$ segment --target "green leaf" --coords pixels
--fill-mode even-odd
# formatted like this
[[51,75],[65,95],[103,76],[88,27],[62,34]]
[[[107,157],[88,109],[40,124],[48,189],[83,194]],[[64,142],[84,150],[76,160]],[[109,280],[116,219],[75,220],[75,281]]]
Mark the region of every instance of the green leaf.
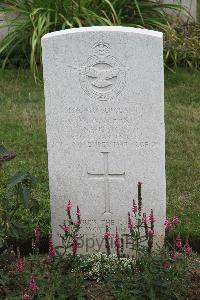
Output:
[[8,182],[7,186],[8,188],[12,188],[16,186],[20,183],[23,183],[23,181],[29,179],[27,180],[32,180],[33,177],[32,176],[29,172],[23,171],[18,171],[18,172],[14,174]]
[[16,238],[19,238],[19,236],[16,224],[10,224],[9,230],[12,236]]
[[35,199],[31,199],[29,207],[30,212],[33,214],[37,214],[39,210],[39,202]]
[[22,186],[22,196],[21,194],[23,202],[26,207],[28,207],[29,202],[31,198],[31,195],[30,190],[27,186],[23,185]]

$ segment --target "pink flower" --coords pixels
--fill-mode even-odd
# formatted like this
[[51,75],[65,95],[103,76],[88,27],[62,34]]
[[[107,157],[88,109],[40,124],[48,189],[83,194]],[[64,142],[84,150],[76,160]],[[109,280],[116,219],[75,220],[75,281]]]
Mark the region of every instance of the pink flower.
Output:
[[151,212],[149,216],[148,217],[148,222],[154,223],[156,220],[153,214],[153,210],[151,210]]
[[75,222],[74,223],[75,226],[80,226],[80,221],[77,221]]
[[132,210],[133,214],[134,213],[138,212],[138,209],[137,205],[133,205]]
[[130,213],[128,213],[128,229],[132,230],[130,229],[132,229],[134,224],[133,225],[133,220],[131,220]]
[[72,207],[72,204],[70,200],[69,200],[66,206],[65,210],[68,212],[70,212]]
[[39,242],[40,237],[41,233],[41,231],[39,227],[40,226],[36,226],[36,228],[34,230],[34,235],[37,242]]
[[52,238],[50,236],[49,239],[49,257],[53,257],[51,258],[55,257],[55,250],[53,244]]
[[115,242],[115,247],[119,249],[121,247],[121,243],[120,239],[116,239]]
[[112,237],[112,233],[108,231],[106,231],[103,235],[103,239],[107,239]]
[[17,248],[17,252],[16,267],[16,272],[23,272],[24,270],[24,259],[20,257],[20,252],[19,248]]
[[184,252],[188,255],[192,253],[192,249],[188,241],[187,240],[184,246],[185,247]]
[[25,293],[22,295],[22,300],[30,300],[31,299],[29,294]]
[[145,224],[147,224],[148,220],[146,216],[144,215],[142,218],[142,222]]
[[115,246],[118,250],[121,246],[121,242],[119,236],[119,234],[116,227],[116,233],[114,242],[115,244]]
[[77,253],[78,245],[78,243],[76,235],[74,235],[72,241],[72,250],[74,257]]
[[171,259],[174,261],[178,260],[177,259],[177,257],[175,252],[172,252],[169,254]]
[[35,293],[38,289],[38,288],[35,278],[31,276],[31,278],[30,278],[28,286],[29,286],[29,290]]
[[185,250],[185,253],[188,255],[192,253],[192,248],[191,247],[187,247]]
[[180,236],[179,234],[176,238],[176,240],[175,244],[177,248],[181,248],[182,246],[182,241]]
[[166,219],[165,220],[164,222],[165,230],[170,230],[172,226],[172,224],[170,220]]
[[174,216],[172,222],[172,224],[176,225],[180,223],[178,216]]
[[24,259],[19,257],[18,257],[16,261],[16,272],[23,272],[24,270]]
[[148,229],[148,236],[151,237],[154,235],[154,230],[150,229]]
[[129,222],[128,223],[128,229],[132,229],[133,227],[133,222],[131,221]]
[[164,262],[163,264],[163,268],[167,270],[168,268],[169,270],[171,266],[169,262]]
[[65,224],[63,225],[63,229],[65,233],[69,231],[69,227]]
[[66,234],[69,230],[69,228],[66,224],[64,220],[64,224],[61,226],[60,224],[60,226],[63,230]]

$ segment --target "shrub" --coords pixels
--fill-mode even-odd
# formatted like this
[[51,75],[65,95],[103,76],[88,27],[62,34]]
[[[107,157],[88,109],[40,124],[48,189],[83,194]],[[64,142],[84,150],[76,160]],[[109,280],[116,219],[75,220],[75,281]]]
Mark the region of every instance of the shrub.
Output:
[[[116,250],[116,254],[111,254],[109,250],[109,239],[113,237],[107,227],[104,235],[105,245],[107,253],[97,253],[90,255],[78,255],[74,249],[73,240],[80,228],[81,223],[79,207],[77,208],[76,217],[76,221],[73,221],[71,214],[72,203],[69,201],[66,206],[66,219],[61,227],[64,233],[61,237],[66,250],[71,250],[71,252],[56,253],[51,236],[49,239],[49,253],[48,257],[42,256],[35,249],[40,245],[40,230],[38,226],[34,230],[33,246],[34,250],[33,254],[25,259],[21,255],[18,248],[16,255],[13,252],[0,258],[0,265],[1,269],[0,276],[0,292],[4,298],[19,299],[30,299],[87,299],[89,295],[95,298],[92,293],[96,290],[95,281],[98,283],[98,299],[105,299],[105,289],[111,299],[165,299],[184,299],[190,282],[190,264],[192,260],[192,250],[188,241],[183,244],[180,235],[176,236],[173,244],[169,245],[166,240],[165,247],[152,252],[149,243],[153,238],[153,227],[155,220],[152,211],[148,217],[142,213],[142,198],[138,197],[138,203],[133,202],[132,213],[128,215],[128,222],[129,236],[133,241],[134,247],[128,257],[118,252],[120,245],[117,241],[119,237],[118,233],[114,237]],[[164,223],[167,232],[175,227],[180,225],[178,217],[176,215],[172,220],[166,219]],[[144,238],[146,234],[147,245],[144,247]],[[139,233],[138,228],[138,224],[144,236]]]
[[159,2],[139,0],[95,0],[44,0],[2,0],[0,6],[0,12],[13,13],[17,16],[7,22],[12,28],[7,36],[0,42],[0,55],[3,60],[3,68],[20,48],[23,57],[28,60],[35,79],[38,74],[38,69],[41,65],[41,37],[46,33],[58,30],[75,27],[98,25],[124,25],[128,26],[152,28],[163,30],[165,31],[169,26],[167,16],[163,8],[181,9],[179,5],[163,4]]
[[[19,236],[24,234],[25,228],[23,225],[18,222],[17,214],[20,212],[30,211],[28,212],[33,215],[38,212],[38,203],[36,199],[34,199],[32,194],[33,176],[29,172],[25,171],[18,171],[13,174],[8,176],[8,180],[0,196],[0,254],[8,245],[8,241],[13,238],[18,238]],[[15,153],[9,151],[1,145],[0,148],[0,169],[5,162],[15,158]]]
[[170,27],[165,33],[164,57],[166,65],[170,67],[176,67],[180,66],[198,70],[200,69],[200,24],[186,24],[178,27]]

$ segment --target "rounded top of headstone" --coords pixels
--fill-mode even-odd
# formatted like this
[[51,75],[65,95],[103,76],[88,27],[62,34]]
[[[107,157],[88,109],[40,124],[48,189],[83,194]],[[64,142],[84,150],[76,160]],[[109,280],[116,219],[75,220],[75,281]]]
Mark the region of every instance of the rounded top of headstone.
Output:
[[94,26],[90,27],[87,27],[75,28],[57,31],[45,34],[42,38],[42,40],[44,40],[60,36],[71,34],[91,32],[115,32],[130,33],[137,34],[146,35],[154,37],[162,38],[163,37],[163,33],[161,32],[145,29],[135,28],[131,27],[115,26]]

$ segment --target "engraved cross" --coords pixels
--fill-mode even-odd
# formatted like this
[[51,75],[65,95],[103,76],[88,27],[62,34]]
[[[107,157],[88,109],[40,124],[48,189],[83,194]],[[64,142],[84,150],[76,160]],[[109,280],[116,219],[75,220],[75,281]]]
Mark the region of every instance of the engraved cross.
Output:
[[124,180],[125,174],[125,172],[121,173],[110,173],[109,170],[109,162],[108,155],[109,157],[109,152],[100,152],[103,154],[104,168],[104,172],[99,174],[87,172],[87,173],[91,179],[99,179],[104,181],[104,188],[105,206],[105,212],[103,213],[110,213],[110,187],[109,182],[113,180]]

